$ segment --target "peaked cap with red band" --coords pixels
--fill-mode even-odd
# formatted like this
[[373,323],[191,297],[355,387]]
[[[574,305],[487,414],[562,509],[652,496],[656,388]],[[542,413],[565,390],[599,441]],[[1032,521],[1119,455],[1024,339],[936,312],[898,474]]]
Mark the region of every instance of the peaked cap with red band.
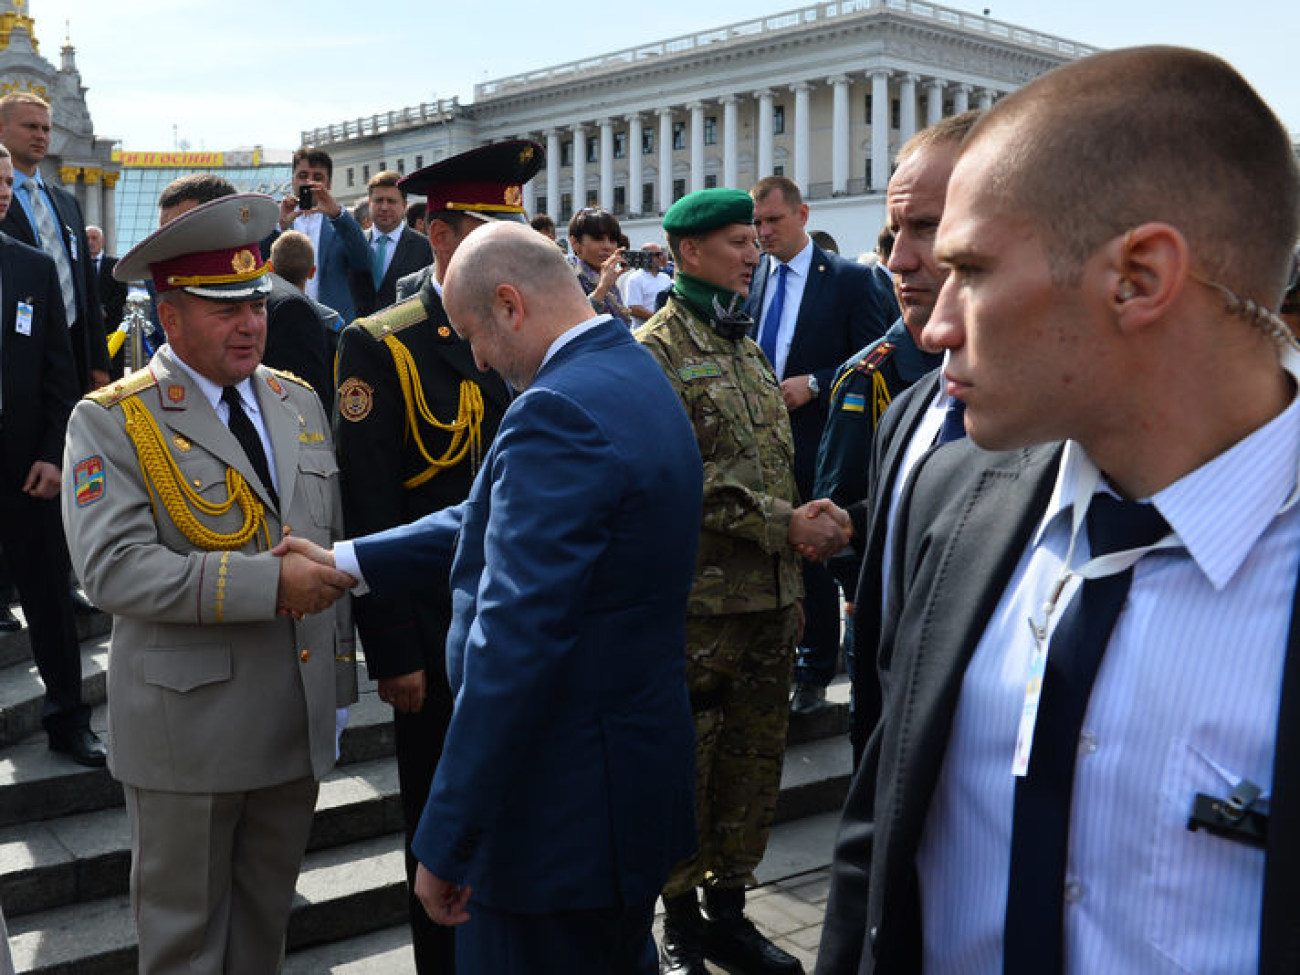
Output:
[[429,212],[448,211],[462,212],[483,220],[527,221],[521,188],[545,165],[545,151],[541,145],[530,140],[510,140],[477,148],[426,167],[408,175],[398,183],[399,187],[406,194],[426,194]]
[[262,194],[237,194],[216,199],[187,211],[153,232],[119,260],[112,273],[120,281],[136,281],[150,276],[157,292],[179,289],[201,297],[225,301],[252,300],[270,292],[269,267],[262,258],[258,242],[271,233],[279,219],[279,206],[273,198]]

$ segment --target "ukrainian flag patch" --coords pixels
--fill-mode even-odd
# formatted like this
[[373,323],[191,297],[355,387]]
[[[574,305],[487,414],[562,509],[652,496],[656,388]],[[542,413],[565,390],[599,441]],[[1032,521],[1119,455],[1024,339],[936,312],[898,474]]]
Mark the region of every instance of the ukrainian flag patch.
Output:
[[106,487],[105,476],[102,459],[96,455],[85,459],[74,467],[74,483],[76,503],[78,507],[84,507],[104,497]]
[[856,412],[860,413],[865,411],[865,396],[860,393],[847,393],[844,398],[841,407],[842,411],[847,412]]

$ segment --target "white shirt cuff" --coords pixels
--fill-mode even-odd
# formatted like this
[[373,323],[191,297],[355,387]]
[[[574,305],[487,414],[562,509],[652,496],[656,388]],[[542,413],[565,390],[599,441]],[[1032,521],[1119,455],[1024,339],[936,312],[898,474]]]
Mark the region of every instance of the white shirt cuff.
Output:
[[350,575],[359,581],[350,591],[353,596],[362,596],[367,594],[371,591],[362,574],[355,552],[353,541],[338,541],[333,547],[333,552],[336,568]]

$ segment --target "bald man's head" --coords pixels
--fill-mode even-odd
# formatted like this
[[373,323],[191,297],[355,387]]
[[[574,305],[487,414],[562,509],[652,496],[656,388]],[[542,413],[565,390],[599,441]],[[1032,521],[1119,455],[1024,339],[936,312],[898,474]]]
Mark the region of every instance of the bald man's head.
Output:
[[529,386],[551,344],[565,331],[593,316],[592,310],[571,267],[551,241],[526,225],[502,222],[486,226],[466,238],[452,256],[443,283],[443,299],[449,318],[458,333],[470,343],[479,368],[495,370],[519,391]]

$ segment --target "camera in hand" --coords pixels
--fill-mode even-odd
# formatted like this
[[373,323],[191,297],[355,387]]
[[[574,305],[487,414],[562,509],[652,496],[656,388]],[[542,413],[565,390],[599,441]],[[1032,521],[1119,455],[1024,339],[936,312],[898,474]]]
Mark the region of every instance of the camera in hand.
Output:
[[299,190],[297,195],[299,209],[305,211],[312,209],[314,206],[314,197],[312,187],[304,185]]
[[627,267],[635,269],[653,269],[657,267],[656,260],[659,256],[657,253],[643,250],[625,250],[621,256]]

